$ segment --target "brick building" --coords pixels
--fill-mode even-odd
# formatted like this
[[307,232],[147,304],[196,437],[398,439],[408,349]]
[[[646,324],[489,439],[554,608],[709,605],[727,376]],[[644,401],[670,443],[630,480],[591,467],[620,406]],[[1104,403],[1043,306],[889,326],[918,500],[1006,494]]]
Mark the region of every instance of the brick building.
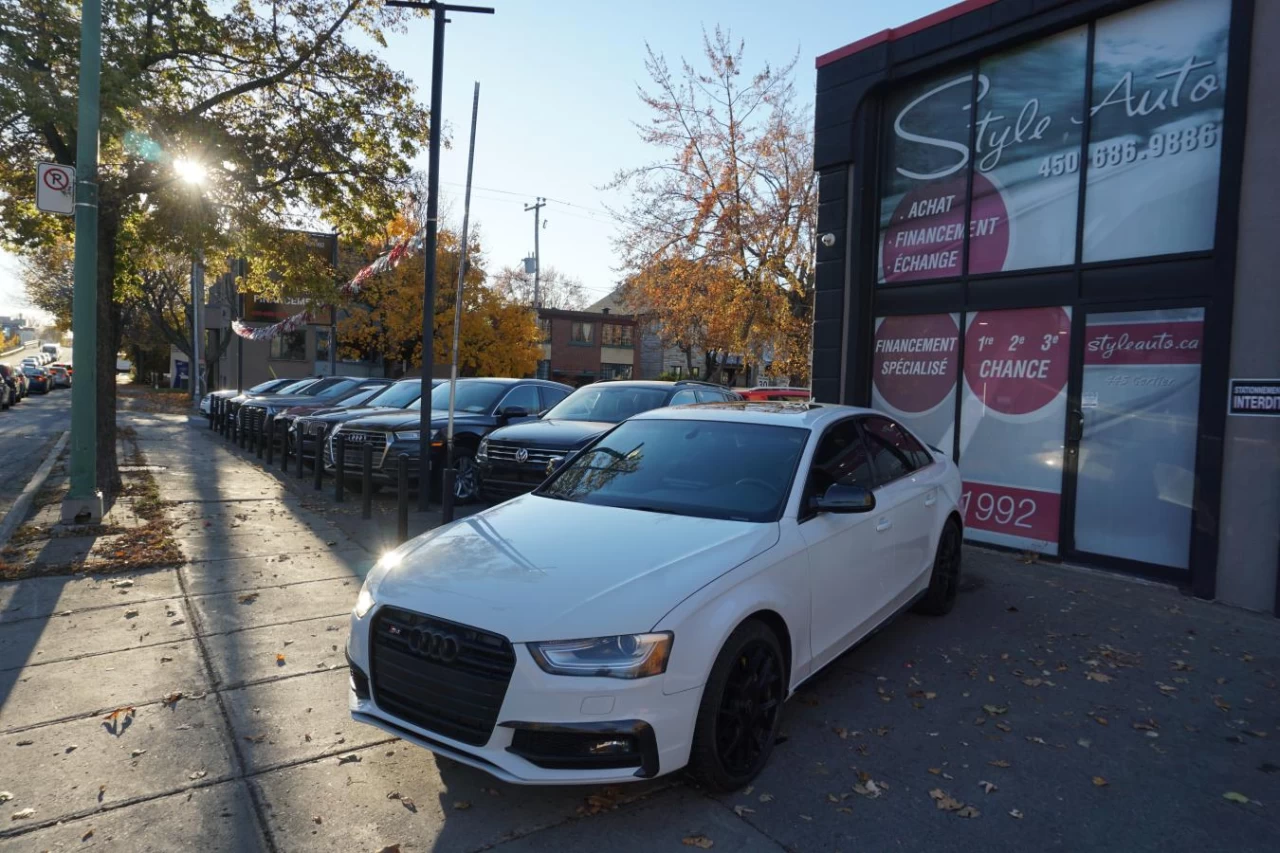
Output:
[[539,312],[539,322],[543,331],[542,356],[538,364],[537,377],[579,386],[601,379],[625,379],[638,378],[637,363],[637,328],[635,318],[624,314],[614,314],[608,307],[597,311],[575,311],[543,308]]

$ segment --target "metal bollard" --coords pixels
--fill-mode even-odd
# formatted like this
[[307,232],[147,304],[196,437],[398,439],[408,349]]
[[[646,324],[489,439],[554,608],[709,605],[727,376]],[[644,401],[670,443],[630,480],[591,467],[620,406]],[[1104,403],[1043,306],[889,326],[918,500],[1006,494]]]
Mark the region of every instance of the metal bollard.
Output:
[[[289,450],[287,438],[287,431],[281,437],[280,446],[281,468],[282,473],[287,474],[289,469],[288,460],[289,462]],[[284,426],[283,422],[277,422],[277,426]],[[277,427],[274,432],[281,432]]]
[[265,461],[264,465],[268,467],[273,464],[274,456],[274,416],[267,419],[264,425]]
[[219,414],[215,430],[220,435],[225,434],[225,426],[230,406],[230,401],[228,400],[223,402],[219,409]]
[[264,454],[264,448],[268,450],[267,464],[270,464],[271,459],[269,453],[269,448],[270,442],[266,440],[271,431],[274,427],[274,416],[269,414],[255,434],[255,454],[258,459],[262,459]]
[[[322,481],[324,468],[321,451],[323,434],[317,436],[313,453],[313,489],[318,491],[322,489],[323,485]],[[299,453],[301,456],[303,444],[303,433],[301,429],[298,431]]]
[[361,515],[362,519],[370,519],[372,515],[372,497],[373,485],[372,474],[373,452],[372,444],[366,440],[362,447],[362,510]]
[[[296,470],[296,475],[299,480],[305,477],[304,463],[304,457],[302,451],[301,435],[298,433],[294,449],[297,463]],[[284,433],[286,443],[289,439],[289,430],[287,424]]]
[[248,425],[242,422],[241,427],[238,431],[237,440],[238,447],[242,450],[246,448]]
[[334,499],[337,504],[345,501],[345,463],[346,459],[345,446],[345,436],[339,432],[333,439],[335,474],[335,488]]
[[218,398],[211,398],[209,413],[208,412],[209,429],[213,430],[217,413],[217,406]]
[[408,455],[403,453],[398,455],[397,488],[397,544],[402,543],[408,540],[408,514],[409,498]]

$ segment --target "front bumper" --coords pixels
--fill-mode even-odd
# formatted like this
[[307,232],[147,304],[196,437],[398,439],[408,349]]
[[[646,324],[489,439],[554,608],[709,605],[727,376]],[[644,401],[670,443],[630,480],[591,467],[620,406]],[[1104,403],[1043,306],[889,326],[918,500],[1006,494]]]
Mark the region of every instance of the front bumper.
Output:
[[[363,619],[353,619],[347,652],[352,674],[347,692],[352,719],[374,726],[427,749],[489,773],[510,783],[549,785],[598,784],[638,781],[674,771],[687,764],[701,693],[700,687],[665,695],[662,676],[634,680],[561,676],[542,672],[524,644],[514,644],[516,662],[492,732],[482,746],[465,743],[413,724],[379,707],[377,685],[371,681],[368,636],[377,608]],[[603,761],[600,750],[618,750]]]
[[488,460],[482,460],[478,458],[476,462],[476,473],[482,495],[489,500],[504,500],[525,494],[535,489],[545,481],[548,475],[545,464],[526,463],[522,465]]

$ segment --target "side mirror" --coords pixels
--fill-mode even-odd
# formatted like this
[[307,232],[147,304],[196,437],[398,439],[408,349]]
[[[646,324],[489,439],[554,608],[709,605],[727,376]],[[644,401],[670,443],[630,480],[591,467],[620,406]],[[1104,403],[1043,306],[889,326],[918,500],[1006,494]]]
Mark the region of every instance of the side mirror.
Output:
[[579,454],[578,450],[569,451],[565,456],[552,457],[548,460],[546,468],[546,476],[550,477],[570,463]]
[[530,413],[523,407],[513,405],[504,407],[498,411],[499,417],[507,420],[528,417]]
[[811,505],[817,513],[865,513],[874,510],[876,504],[874,494],[864,487],[854,485],[832,484],[823,495],[814,498]]

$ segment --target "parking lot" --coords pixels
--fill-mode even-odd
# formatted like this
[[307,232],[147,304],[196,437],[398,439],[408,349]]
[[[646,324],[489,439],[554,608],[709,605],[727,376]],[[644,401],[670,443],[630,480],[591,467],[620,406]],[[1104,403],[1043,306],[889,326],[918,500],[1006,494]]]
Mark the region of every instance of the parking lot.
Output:
[[1269,849],[1280,826],[1274,805],[1280,800],[1280,627],[1265,618],[1185,598],[1170,589],[969,549],[961,598],[948,618],[905,617],[813,678],[786,707],[780,741],[766,771],[749,790],[711,797],[675,776],[622,788],[525,788],[508,785],[349,721],[343,653],[351,602],[376,553],[343,532],[322,498],[296,493],[202,425],[179,415],[128,415],[160,479],[186,564],[131,575],[45,577],[0,584],[0,791],[6,792],[0,850],[89,849],[159,850],[197,844],[207,850],[484,850],[677,850],[709,845],[729,850],[980,849],[1221,849]]

